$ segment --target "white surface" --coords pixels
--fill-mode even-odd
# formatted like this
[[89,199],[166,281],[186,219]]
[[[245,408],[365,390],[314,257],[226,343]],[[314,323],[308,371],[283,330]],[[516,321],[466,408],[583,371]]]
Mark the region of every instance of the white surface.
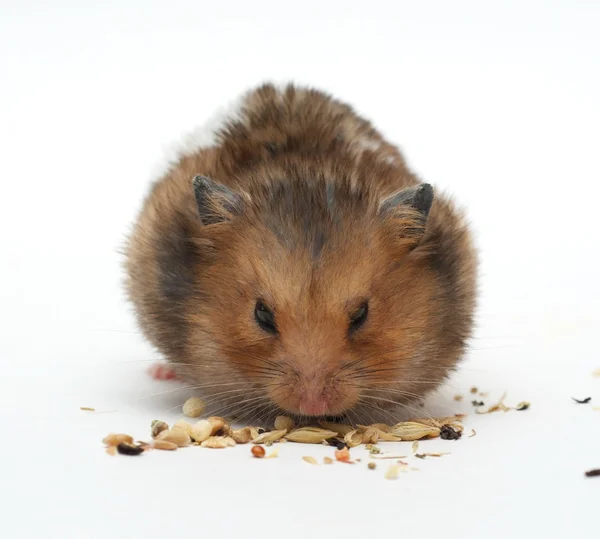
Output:
[[[600,407],[600,380],[590,376],[600,365],[597,343],[600,298],[598,232],[600,89],[600,4],[596,2],[384,2],[100,2],[5,2],[0,3],[0,243],[0,348],[4,364],[0,381],[0,490],[3,537],[99,538],[112,537],[364,537],[368,536],[468,538],[533,537],[582,539],[596,537],[600,479],[584,479],[583,470],[600,466],[600,412],[572,403],[570,396],[592,396]],[[290,79],[323,87],[355,105],[405,150],[409,162],[429,181],[450,190],[467,206],[482,249],[482,303],[478,335],[462,371],[430,406],[431,413],[471,410],[469,403],[455,403],[451,396],[475,384],[495,397],[508,390],[508,404],[530,399],[531,410],[467,418],[465,427],[477,429],[477,437],[456,442],[430,441],[426,448],[452,451],[450,456],[417,462],[420,469],[392,482],[383,479],[384,466],[371,473],[364,464],[310,467],[299,456],[328,454],[331,450],[286,444],[277,460],[250,460],[247,446],[221,452],[196,449],[131,458],[106,456],[99,441],[108,431],[126,431],[145,438],[149,422],[156,417],[172,419],[185,396],[171,385],[152,384],[143,372],[155,355],[138,335],[120,289],[118,247],[146,191],[151,173],[166,147],[244,89],[266,78]],[[104,414],[79,412],[81,405],[118,411]]]

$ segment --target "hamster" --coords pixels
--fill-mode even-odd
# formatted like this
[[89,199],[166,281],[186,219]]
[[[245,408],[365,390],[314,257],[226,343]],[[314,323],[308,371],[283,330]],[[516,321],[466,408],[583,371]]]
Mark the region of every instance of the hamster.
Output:
[[409,408],[442,383],[460,361],[472,332],[476,302],[477,255],[466,219],[451,200],[411,173],[400,151],[348,105],[323,92],[292,84],[282,87],[266,84],[248,91],[211,126],[190,136],[150,191],[130,235],[125,252],[126,288],[144,336],[160,351],[178,377],[197,389],[220,415],[264,421],[276,415],[340,417],[363,422],[401,406]]

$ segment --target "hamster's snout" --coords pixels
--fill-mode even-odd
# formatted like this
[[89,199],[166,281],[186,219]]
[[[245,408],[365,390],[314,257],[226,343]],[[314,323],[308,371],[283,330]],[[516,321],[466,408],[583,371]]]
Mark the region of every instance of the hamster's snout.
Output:
[[358,400],[358,393],[356,388],[341,376],[333,372],[314,372],[307,374],[293,369],[289,374],[269,388],[269,396],[274,403],[284,410],[294,414],[308,416],[322,416],[339,415],[355,405]]

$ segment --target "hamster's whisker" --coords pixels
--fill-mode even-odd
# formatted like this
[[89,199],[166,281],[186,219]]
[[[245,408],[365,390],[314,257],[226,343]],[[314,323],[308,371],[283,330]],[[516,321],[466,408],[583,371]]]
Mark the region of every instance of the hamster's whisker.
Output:
[[[239,388],[220,392],[212,394],[207,399],[203,399],[205,406],[208,406],[214,402],[221,399],[225,395],[229,395],[233,393],[243,393],[247,395],[248,389],[244,387]],[[177,405],[166,410],[165,413],[167,413],[179,408],[180,410],[184,403],[182,403]]]
[[[366,407],[365,414],[368,416],[370,424],[376,423],[377,422],[375,417],[370,413],[369,409],[373,409],[370,407]],[[364,402],[363,405],[365,404]]]
[[369,399],[378,402],[384,402],[394,404],[395,406],[404,408],[410,411],[419,415],[422,415],[430,419],[434,418],[427,412],[424,409],[415,407],[405,403],[399,402],[381,397],[366,395],[362,395],[361,398]]
[[374,381],[378,385],[397,385],[401,383],[405,385],[418,384],[435,384],[439,383],[439,380],[429,379],[412,379],[408,378],[399,380],[379,380],[377,376],[370,376],[358,377],[357,380],[362,381]]
[[227,403],[213,411],[213,415],[218,415],[224,413],[223,411],[238,407],[245,407],[242,409],[246,409],[246,406],[250,403],[254,403],[257,401],[265,400],[267,398],[263,395],[255,396],[231,403]]
[[242,408],[238,408],[237,406],[232,407],[232,416],[234,417],[234,421],[241,423],[246,417],[248,422],[253,422],[255,418],[260,421],[260,413],[270,405],[270,404],[267,398],[262,398],[259,402],[255,402],[249,405]]
[[[390,419],[393,425],[397,422],[397,418],[391,411],[379,406],[377,406],[372,403],[370,403],[359,400],[358,403],[359,411],[361,407],[368,410],[372,410],[376,412],[376,414],[382,414]],[[371,423],[377,423],[376,419],[369,413]],[[361,423],[361,421],[357,421],[357,423]]]
[[398,395],[402,397],[407,397],[411,399],[416,399],[418,400],[422,398],[420,394],[404,390],[391,388],[364,387],[362,388],[366,390],[365,394],[369,394],[371,392],[377,392],[392,396],[393,395]]
[[254,411],[254,415],[251,416],[251,421],[255,416],[259,420],[264,421],[265,425],[268,421],[268,420],[265,416],[266,413],[267,417],[270,415],[270,411],[273,407],[273,404],[267,399],[264,404],[255,406]]
[[149,398],[172,394],[181,391],[186,391],[190,390],[203,389],[213,387],[231,386],[232,385],[247,383],[247,381],[241,379],[237,381],[220,382],[202,385],[197,385],[185,386],[171,389],[164,391],[138,397],[135,398],[136,401],[141,400],[149,399]]
[[[263,367],[259,367],[243,365],[250,371],[254,373],[258,373],[266,377],[272,378],[276,378],[278,376],[285,374],[284,371],[276,371]],[[232,362],[232,364],[239,365],[243,364]]]
[[[271,367],[275,370],[282,371],[282,366],[279,364],[273,361],[257,355],[249,353],[246,353],[245,356],[246,357],[253,360],[263,364]],[[228,352],[239,353],[239,350],[233,349],[223,348],[223,351]],[[245,363],[239,363],[245,365]]]
[[[281,411],[279,407],[273,402],[271,398],[265,396],[265,405],[261,406],[259,410],[258,406],[260,406],[260,404],[255,407],[256,415],[259,415],[265,407],[266,404],[267,410],[269,406],[273,408],[274,413],[276,414]],[[285,392],[285,384],[278,385],[283,389],[278,393],[274,391],[273,397],[277,397]],[[241,421],[241,418],[237,419]]]

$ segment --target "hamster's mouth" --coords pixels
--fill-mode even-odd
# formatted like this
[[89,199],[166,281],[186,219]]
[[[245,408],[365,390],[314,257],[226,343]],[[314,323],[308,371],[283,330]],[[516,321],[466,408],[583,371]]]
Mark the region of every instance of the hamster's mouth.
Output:
[[339,416],[355,405],[358,400],[358,394],[354,391],[349,391],[345,388],[333,386],[329,386],[325,388],[309,388],[303,387],[299,388],[291,386],[283,389],[280,387],[273,391],[269,391],[271,400],[280,408],[295,415],[311,417],[316,417]]

